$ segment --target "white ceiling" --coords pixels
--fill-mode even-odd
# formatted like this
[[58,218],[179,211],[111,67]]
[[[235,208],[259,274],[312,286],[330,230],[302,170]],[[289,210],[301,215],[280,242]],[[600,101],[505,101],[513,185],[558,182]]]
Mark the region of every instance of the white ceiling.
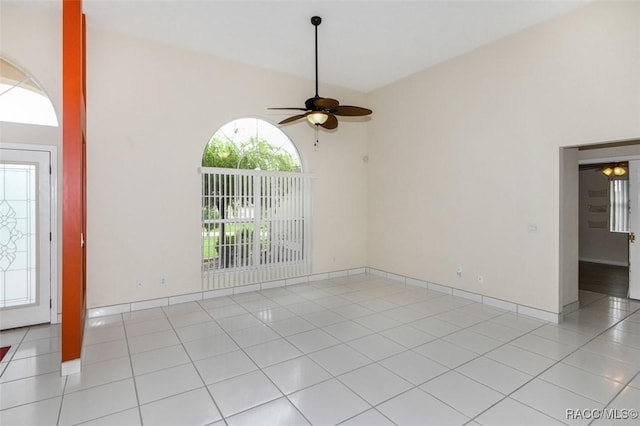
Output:
[[256,66],[314,79],[314,30],[309,18],[316,14],[324,19],[319,28],[319,75],[322,82],[367,92],[511,34],[579,7],[590,0],[473,0],[409,1],[403,0],[373,1],[355,0],[329,1],[307,0],[285,1],[261,0],[257,1],[177,0],[84,0],[84,10],[90,25],[183,47]]

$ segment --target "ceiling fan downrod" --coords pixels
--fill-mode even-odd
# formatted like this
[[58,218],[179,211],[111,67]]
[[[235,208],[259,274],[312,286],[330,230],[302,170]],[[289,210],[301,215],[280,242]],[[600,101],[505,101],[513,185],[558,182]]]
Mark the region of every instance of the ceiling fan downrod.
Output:
[[311,21],[315,28],[315,98],[319,97],[318,92],[318,26],[322,23],[322,18],[318,16],[312,16]]

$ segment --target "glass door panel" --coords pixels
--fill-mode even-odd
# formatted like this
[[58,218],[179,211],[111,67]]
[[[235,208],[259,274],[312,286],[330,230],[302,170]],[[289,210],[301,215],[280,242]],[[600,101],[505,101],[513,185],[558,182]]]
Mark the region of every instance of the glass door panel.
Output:
[[47,152],[35,151],[1,149],[0,166],[0,327],[4,329],[50,321],[50,258],[49,235],[50,228],[49,183],[49,156]]

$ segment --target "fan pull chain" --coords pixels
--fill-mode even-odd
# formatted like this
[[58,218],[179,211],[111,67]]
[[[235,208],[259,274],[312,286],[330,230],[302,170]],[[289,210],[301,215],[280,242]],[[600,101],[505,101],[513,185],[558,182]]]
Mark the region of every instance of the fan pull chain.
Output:
[[315,126],[316,140],[314,144],[314,150],[316,150],[317,151],[319,143],[318,133],[318,129],[319,125],[317,123]]

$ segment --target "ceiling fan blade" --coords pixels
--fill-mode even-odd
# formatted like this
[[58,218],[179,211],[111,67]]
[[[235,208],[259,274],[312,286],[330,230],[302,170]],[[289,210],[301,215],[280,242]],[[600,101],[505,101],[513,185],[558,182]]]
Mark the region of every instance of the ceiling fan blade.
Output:
[[300,115],[295,115],[287,118],[283,120],[278,123],[279,125],[284,124],[286,124],[297,120],[305,117],[307,115],[305,114],[298,114]]
[[308,111],[304,108],[296,107],[271,107],[266,109],[273,110],[293,110]]
[[326,122],[320,125],[324,128],[329,130],[334,129],[338,127],[338,121],[334,114],[328,114],[328,118]]
[[313,104],[317,107],[323,108],[326,109],[334,108],[338,107],[339,103],[339,101],[335,99],[329,98],[323,98],[319,97],[314,99],[313,100]]
[[337,115],[342,116],[364,116],[369,115],[373,112],[371,109],[354,106],[343,105],[341,106],[332,107],[330,112]]

